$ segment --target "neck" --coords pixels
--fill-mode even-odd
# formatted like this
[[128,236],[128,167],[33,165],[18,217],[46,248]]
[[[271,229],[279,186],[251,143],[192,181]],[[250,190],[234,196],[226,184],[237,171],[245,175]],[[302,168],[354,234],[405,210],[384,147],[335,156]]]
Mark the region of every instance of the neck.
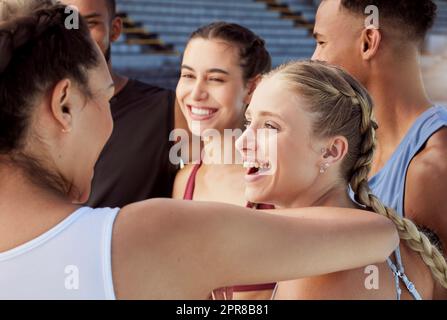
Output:
[[387,144],[392,144],[397,145],[407,132],[418,116],[429,108],[431,104],[425,90],[419,65],[419,56],[416,51],[415,53],[403,59],[403,62],[393,61],[386,65],[393,65],[392,70],[382,68],[374,74],[374,71],[366,86],[374,101],[374,113],[379,126],[377,133],[378,143],[385,140]]
[[309,192],[298,196],[289,203],[282,206],[277,206],[280,208],[290,208],[313,207],[332,207],[351,208],[355,208],[355,205],[348,195],[347,188],[346,184],[335,184],[323,188],[319,188],[320,192],[316,192],[315,189],[309,189]]
[[311,206],[314,207],[336,207],[351,208],[354,206],[352,201],[349,196],[347,191],[347,187],[336,186],[328,189],[319,198],[315,199]]
[[0,218],[5,218],[13,213],[17,219],[30,214],[33,215],[40,212],[64,212],[63,208],[71,211],[75,210],[78,206],[71,204],[67,198],[63,197],[52,191],[36,185],[31,182],[21,170],[10,165],[0,164]]
[[119,74],[114,72],[112,68],[111,62],[108,63],[109,70],[111,74],[113,81],[115,85],[115,96],[123,90],[123,89],[127,84],[129,80],[127,77],[119,75]]

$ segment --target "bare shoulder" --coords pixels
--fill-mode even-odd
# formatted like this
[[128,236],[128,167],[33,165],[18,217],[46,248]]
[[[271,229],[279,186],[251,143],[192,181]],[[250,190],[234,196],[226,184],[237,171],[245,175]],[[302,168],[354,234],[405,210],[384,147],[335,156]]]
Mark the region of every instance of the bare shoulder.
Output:
[[[412,161],[408,170],[407,177],[405,195],[405,211],[407,216],[413,219],[417,222],[426,226],[433,227],[427,220],[431,220],[434,226],[441,224],[447,227],[447,216],[445,212],[447,208],[447,201],[445,201],[445,193],[447,189],[447,127],[439,131],[430,138],[425,147]],[[445,234],[447,241],[447,231],[440,231]]]
[[[282,283],[282,287],[277,298],[304,300],[390,300],[396,299],[396,290],[394,277],[387,263],[378,263],[380,264],[369,265],[359,268],[314,277],[295,280]],[[418,291],[424,299],[431,299],[433,291],[433,281],[430,272],[418,254],[408,249],[405,245],[401,245],[402,253],[406,270],[406,274],[415,285]],[[402,299],[413,299],[403,283],[399,283],[402,290]]]
[[386,264],[382,263],[383,264],[371,265],[360,268],[349,270],[308,278],[300,279],[282,283],[278,292],[277,299],[283,299],[306,300],[378,300],[392,299],[395,291],[392,286],[394,282],[390,272],[387,268]]
[[409,173],[430,176],[435,173],[447,173],[447,163],[445,160],[447,157],[447,128],[443,128],[434,134],[427,142],[424,149],[414,158],[410,166]]
[[183,169],[179,170],[176,176],[173,189],[173,193],[172,197],[175,199],[183,199],[184,194],[188,180],[194,167],[195,166],[191,164],[187,164]]
[[[203,238],[201,233],[200,222],[204,216],[199,214],[192,214],[193,201],[186,201],[167,199],[152,199],[130,205],[122,209],[115,222],[112,239],[112,264],[115,293],[118,299],[196,299],[206,298],[210,288],[211,281],[206,277],[205,272],[201,265],[197,266],[196,256],[190,253],[197,251],[198,240]],[[202,279],[203,283],[197,280]]]
[[[427,142],[424,149],[414,158],[410,165],[407,175],[405,190],[405,214],[420,226],[427,227],[439,237],[445,253],[447,248],[447,216],[445,213],[447,210],[447,202],[445,198],[447,187],[447,128],[443,128],[433,135]],[[434,298],[447,297],[447,291],[438,284],[435,289]]]
[[115,293],[118,299],[128,299],[153,298],[147,295],[150,293],[148,282],[144,279],[152,279],[152,274],[155,272],[157,265],[153,262],[157,260],[157,252],[153,250],[155,246],[151,248],[151,244],[159,242],[161,238],[161,232],[164,232],[163,228],[164,212],[161,211],[163,207],[155,200],[147,201],[130,205],[123,208],[115,221],[112,238],[112,264]]
[[[433,209],[432,206],[435,205],[439,207],[447,204],[445,200],[445,193],[447,186],[447,128],[439,131],[428,140],[425,147],[412,161],[409,167],[407,175],[406,192],[406,213],[412,217],[411,213],[417,208],[423,208],[429,205],[428,209]],[[422,210],[425,212],[428,214],[429,210]]]

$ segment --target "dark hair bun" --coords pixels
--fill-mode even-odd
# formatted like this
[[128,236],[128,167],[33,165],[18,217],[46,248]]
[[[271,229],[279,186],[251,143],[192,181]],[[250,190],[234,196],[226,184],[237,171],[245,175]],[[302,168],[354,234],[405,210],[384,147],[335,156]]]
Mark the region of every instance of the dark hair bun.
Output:
[[265,41],[250,30],[238,24],[223,22],[215,22],[202,27],[193,32],[189,41],[195,38],[214,39],[220,39],[228,42],[234,44],[239,47],[240,52],[241,66],[244,72],[244,78],[246,81],[262,74],[269,72],[272,66],[271,57],[265,46]]

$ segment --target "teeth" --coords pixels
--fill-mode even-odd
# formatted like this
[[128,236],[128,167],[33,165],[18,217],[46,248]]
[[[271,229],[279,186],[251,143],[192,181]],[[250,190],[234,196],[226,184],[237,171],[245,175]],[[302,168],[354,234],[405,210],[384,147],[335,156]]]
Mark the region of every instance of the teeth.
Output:
[[267,163],[263,165],[262,169],[267,169],[267,170],[271,168],[271,167],[270,163]]
[[258,163],[254,162],[244,162],[243,164],[244,168],[258,168],[260,167]]
[[251,168],[263,169],[267,170],[271,167],[269,162],[264,163],[254,162],[250,162],[247,161],[243,162],[243,167],[248,169]]
[[203,116],[211,115],[214,111],[208,109],[204,109],[200,108],[191,107],[191,110],[194,115]]
[[243,167],[248,169],[251,168],[252,168],[252,162],[243,162]]

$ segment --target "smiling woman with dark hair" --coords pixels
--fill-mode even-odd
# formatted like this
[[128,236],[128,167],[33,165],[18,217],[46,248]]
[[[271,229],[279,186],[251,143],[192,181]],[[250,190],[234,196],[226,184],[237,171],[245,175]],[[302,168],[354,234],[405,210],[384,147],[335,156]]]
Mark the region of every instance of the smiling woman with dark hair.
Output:
[[[175,181],[173,195],[176,199],[215,201],[262,209],[272,209],[272,206],[248,203],[244,197],[244,188],[243,181],[244,169],[232,154],[237,154],[234,144],[238,131],[242,133],[243,123],[243,115],[261,76],[271,70],[271,57],[265,46],[264,40],[248,29],[235,23],[217,22],[200,27],[192,33],[186,47],[181,68],[181,76],[177,86],[177,99],[189,126],[190,131],[204,141],[204,147],[199,164],[190,164],[178,173]],[[265,299],[269,297],[275,283],[250,286],[238,286],[233,288],[233,299]],[[210,132],[218,132],[219,136],[207,137]],[[237,134],[231,135],[225,133],[232,130]],[[231,296],[228,291],[225,298]]]

